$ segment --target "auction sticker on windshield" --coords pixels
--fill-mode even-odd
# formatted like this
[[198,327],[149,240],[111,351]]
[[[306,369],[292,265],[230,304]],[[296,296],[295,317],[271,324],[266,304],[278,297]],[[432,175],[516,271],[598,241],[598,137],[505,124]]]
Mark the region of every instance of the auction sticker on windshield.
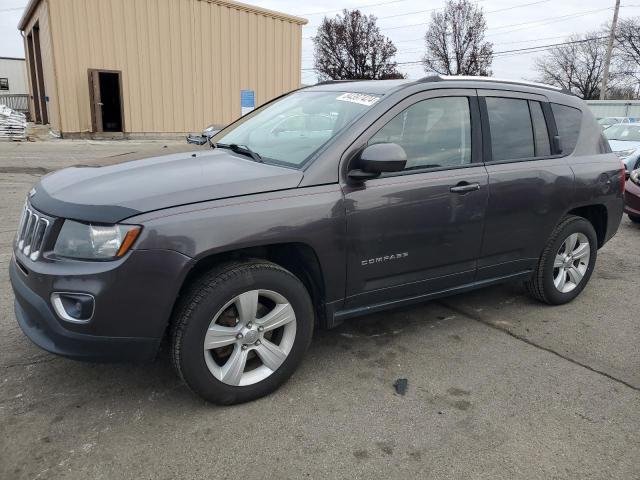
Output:
[[375,102],[379,100],[379,97],[377,96],[370,95],[358,93],[344,93],[336,98],[337,100],[342,101],[360,104],[362,105],[369,106],[373,105]]

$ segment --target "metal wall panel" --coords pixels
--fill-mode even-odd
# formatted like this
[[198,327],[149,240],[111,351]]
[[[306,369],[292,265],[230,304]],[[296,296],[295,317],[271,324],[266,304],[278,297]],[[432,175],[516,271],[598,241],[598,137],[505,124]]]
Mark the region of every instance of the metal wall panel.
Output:
[[[85,133],[91,131],[91,118],[87,69],[121,70],[122,74],[125,127],[128,133],[159,133],[166,134],[198,131],[210,123],[225,125],[240,116],[240,90],[255,90],[256,106],[276,96],[300,86],[301,50],[301,28],[305,20],[231,1],[202,0],[43,0],[32,17],[41,16],[40,10],[48,4],[56,75],[58,82],[57,96],[60,106],[61,130],[66,133]],[[46,70],[54,71],[54,65],[47,65]]]
[[[49,122],[52,130],[59,131],[61,127],[59,105],[59,100],[57,92],[57,79],[50,23],[50,13],[48,0],[44,0],[39,3],[31,17],[26,24],[24,31],[25,36],[32,31],[33,27],[37,24],[40,30],[39,34],[43,76],[45,91],[45,95],[50,99],[46,104]],[[27,76],[30,95],[34,91],[29,73]],[[30,99],[30,107],[32,114],[34,110],[33,99]],[[27,54],[27,72],[30,72],[30,62]],[[25,52],[29,51],[25,40]]]
[[587,103],[595,116],[599,118],[608,117],[640,117],[640,101],[636,100],[588,100]]
[[0,57],[0,77],[8,79],[9,85],[9,90],[0,90],[0,95],[22,95],[28,93],[28,85],[26,65],[25,59],[10,58],[4,57]]

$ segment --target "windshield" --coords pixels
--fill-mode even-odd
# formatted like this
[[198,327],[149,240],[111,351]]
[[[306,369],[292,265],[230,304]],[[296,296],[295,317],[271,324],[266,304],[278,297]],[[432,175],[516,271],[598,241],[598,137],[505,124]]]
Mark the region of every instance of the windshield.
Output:
[[613,125],[618,123],[622,123],[622,120],[618,118],[614,117],[605,117],[607,118],[602,118],[598,120],[599,124],[604,126]]
[[298,91],[284,97],[255,112],[245,120],[241,120],[223,130],[212,139],[214,143],[225,145],[236,145],[246,147],[258,154],[266,163],[273,162],[287,166],[300,167],[321,147],[338,134],[337,133],[370,107],[380,98],[376,95],[342,92]]
[[619,125],[615,125],[610,127],[604,131],[604,134],[608,140],[629,141],[640,142],[640,125],[625,125],[621,124]]

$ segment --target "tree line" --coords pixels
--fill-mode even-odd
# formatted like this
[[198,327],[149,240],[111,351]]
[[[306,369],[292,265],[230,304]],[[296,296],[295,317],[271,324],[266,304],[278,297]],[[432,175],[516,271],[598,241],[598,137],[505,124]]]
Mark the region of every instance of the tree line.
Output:
[[[323,19],[314,38],[314,68],[320,80],[359,79],[383,79],[404,78],[395,59],[397,48],[390,39],[381,33],[375,15],[366,15],[356,9],[345,9],[341,14]],[[420,61],[426,72],[447,75],[492,75],[491,66],[495,56],[494,45],[485,39],[487,26],[482,7],[470,0],[446,0],[444,10],[432,13],[424,36],[425,52]],[[574,35],[546,49],[546,53],[534,60],[535,81],[558,86],[586,99],[599,98],[606,53],[606,47],[610,27],[603,30]],[[640,90],[640,17],[620,20],[617,26],[607,91],[607,98],[638,98]]]

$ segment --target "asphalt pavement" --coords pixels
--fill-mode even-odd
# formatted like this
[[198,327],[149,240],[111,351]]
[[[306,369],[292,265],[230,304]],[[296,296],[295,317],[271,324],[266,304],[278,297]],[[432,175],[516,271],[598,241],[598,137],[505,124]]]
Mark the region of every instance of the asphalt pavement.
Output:
[[[295,479],[306,478],[559,479],[640,479],[640,227],[624,218],[617,236],[600,251],[592,281],[578,299],[568,305],[552,308],[529,299],[518,284],[502,285],[417,306],[354,319],[333,330],[316,332],[310,351],[298,372],[279,391],[259,401],[232,407],[211,406],[190,393],[176,377],[164,350],[155,362],[138,365],[87,364],[56,357],[37,348],[22,333],[15,320],[8,271],[14,233],[25,195],[42,174],[72,164],[110,164],[125,156],[182,147],[178,142],[60,141],[0,144],[0,389],[0,479]],[[398,378],[409,379],[406,395],[397,394],[393,385]]]

